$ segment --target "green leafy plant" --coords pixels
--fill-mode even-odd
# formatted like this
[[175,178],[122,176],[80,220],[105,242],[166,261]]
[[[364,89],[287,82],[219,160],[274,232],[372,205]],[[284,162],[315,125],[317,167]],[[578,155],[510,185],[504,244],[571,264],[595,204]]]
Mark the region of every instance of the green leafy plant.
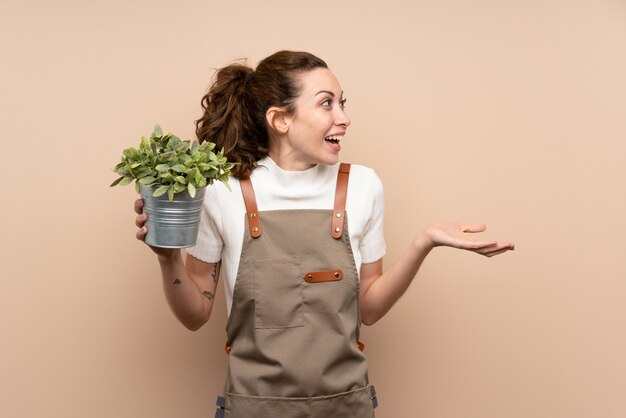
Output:
[[131,148],[125,149],[120,163],[115,166],[114,171],[121,176],[110,185],[127,185],[136,180],[135,185],[138,192],[140,184],[154,187],[153,197],[157,197],[168,193],[169,201],[173,200],[175,194],[187,190],[191,197],[195,197],[196,189],[212,184],[216,180],[223,182],[230,191],[227,181],[235,164],[228,162],[222,150],[214,153],[215,144],[207,141],[199,145],[197,141],[182,140],[171,133],[163,134],[160,126],[156,124],[149,139],[142,137],[139,149]]

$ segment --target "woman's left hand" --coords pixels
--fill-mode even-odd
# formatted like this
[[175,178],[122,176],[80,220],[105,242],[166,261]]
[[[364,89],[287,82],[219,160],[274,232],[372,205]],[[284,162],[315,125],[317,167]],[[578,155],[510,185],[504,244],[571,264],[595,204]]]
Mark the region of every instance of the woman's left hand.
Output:
[[441,222],[429,226],[417,240],[423,239],[429,241],[430,247],[445,246],[467,250],[490,257],[503,253],[510,250],[514,250],[514,244],[510,242],[488,241],[482,241],[474,234],[485,231],[486,227],[484,224],[464,224],[453,222]]

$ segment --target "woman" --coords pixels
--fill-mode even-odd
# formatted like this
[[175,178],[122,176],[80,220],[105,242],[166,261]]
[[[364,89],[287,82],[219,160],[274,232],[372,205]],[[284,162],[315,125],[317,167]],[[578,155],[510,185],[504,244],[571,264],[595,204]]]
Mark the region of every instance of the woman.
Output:
[[[221,266],[229,314],[226,350],[229,354],[229,367],[224,397],[219,397],[216,416],[243,417],[373,417],[377,399],[367,375],[367,365],[359,338],[360,323],[371,325],[380,319],[406,290],[427,254],[436,246],[448,246],[473,251],[489,257],[513,249],[513,243],[478,240],[472,233],[484,231],[484,224],[438,223],[420,233],[391,269],[383,273],[382,258],[384,254],[382,185],[373,170],[358,165],[338,164],[341,142],[351,122],[344,111],[345,100],[340,85],[323,60],[304,52],[280,51],[262,60],[255,70],[237,63],[218,70],[216,80],[202,100],[205,115],[196,122],[198,139],[211,141],[224,148],[230,161],[238,162],[230,182],[232,193],[219,183],[207,190],[198,242],[183,262],[180,250],[153,248],[160,262],[165,294],[172,311],[187,328],[197,330],[209,319]],[[147,231],[140,198],[136,203],[138,239],[143,240]]]

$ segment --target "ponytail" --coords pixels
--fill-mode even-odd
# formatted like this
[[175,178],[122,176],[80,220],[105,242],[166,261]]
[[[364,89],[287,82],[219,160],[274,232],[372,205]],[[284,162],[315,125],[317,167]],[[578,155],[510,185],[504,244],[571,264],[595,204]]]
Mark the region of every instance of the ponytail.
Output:
[[204,112],[203,117],[196,121],[196,134],[200,142],[209,141],[215,143],[217,149],[224,149],[225,155],[230,162],[238,163],[232,170],[232,175],[237,178],[247,178],[254,167],[257,160],[267,155],[267,145],[263,146],[246,134],[252,130],[254,125],[247,110],[246,101],[246,87],[253,72],[252,68],[239,64],[233,64],[218,70],[215,77],[215,81],[208,92],[202,99],[201,104]]

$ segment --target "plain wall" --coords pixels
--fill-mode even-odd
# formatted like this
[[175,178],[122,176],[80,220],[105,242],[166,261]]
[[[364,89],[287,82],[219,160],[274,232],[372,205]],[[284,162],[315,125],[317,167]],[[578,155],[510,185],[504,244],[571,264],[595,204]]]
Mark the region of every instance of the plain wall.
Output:
[[626,140],[626,4],[623,0],[473,1],[450,0],[362,2],[357,0],[304,2],[286,1],[9,1],[0,4],[2,175],[2,288],[0,292],[0,417],[185,418],[213,416],[215,396],[222,390],[225,373],[225,305],[221,288],[211,321],[195,334],[186,330],[171,314],[163,296],[158,263],[149,249],[134,239],[133,187],[108,188],[116,176],[112,171],[124,148],[133,146],[157,124],[186,138],[194,138],[194,120],[200,116],[200,102],[214,69],[246,56],[251,64],[279,49],[309,50],[326,60],[342,84],[352,125],[343,145],[342,160],[374,167],[386,186],[386,268],[396,260],[419,231],[438,220],[486,223],[485,237],[516,242],[516,251],[491,259],[445,247],[432,252],[410,288],[386,317],[363,332],[372,380],[379,392],[378,418],[622,418],[626,416],[626,263],[626,197],[624,192]]

